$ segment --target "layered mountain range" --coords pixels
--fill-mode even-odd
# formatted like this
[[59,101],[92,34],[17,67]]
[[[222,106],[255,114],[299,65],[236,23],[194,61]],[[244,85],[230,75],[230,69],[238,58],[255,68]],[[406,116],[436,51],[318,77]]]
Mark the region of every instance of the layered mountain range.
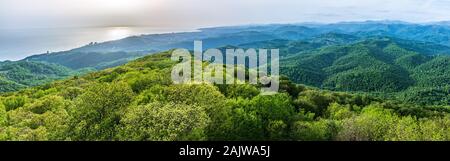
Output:
[[100,43],[91,44],[72,50],[31,56],[16,62],[0,62],[0,81],[2,85],[0,91],[12,91],[49,82],[53,80],[65,78],[71,75],[118,66],[145,55],[177,48],[193,49],[193,40],[203,40],[203,49],[224,47],[255,48],[275,48],[280,49],[281,59],[281,73],[297,83],[320,88],[341,91],[392,94],[404,100],[436,104],[449,104],[450,66],[450,26],[442,22],[422,24],[417,24],[394,21],[367,21],[365,22],[347,22],[331,24],[318,24],[312,23],[259,25],[205,28],[195,32],[160,34],[134,36],[119,40]]

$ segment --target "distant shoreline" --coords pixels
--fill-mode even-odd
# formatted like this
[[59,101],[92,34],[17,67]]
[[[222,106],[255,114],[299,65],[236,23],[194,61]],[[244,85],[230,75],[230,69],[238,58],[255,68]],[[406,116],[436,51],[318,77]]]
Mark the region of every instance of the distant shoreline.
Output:
[[207,30],[226,28],[242,28],[260,26],[278,25],[309,26],[336,25],[343,24],[368,24],[372,23],[389,24],[404,24],[429,25],[435,25],[450,26],[450,21],[424,22],[419,23],[394,20],[367,20],[365,21],[345,21],[332,23],[316,22],[279,23],[272,23],[250,24],[223,26],[214,26],[195,28],[160,28],[141,26],[109,27],[111,26],[73,27],[49,28],[34,28],[24,29],[26,28],[10,29],[0,28],[0,56],[0,61],[10,60],[12,61],[21,60],[29,56],[47,53],[66,51],[84,46],[92,42],[96,42],[99,43],[113,41],[133,36],[156,35],[173,34],[199,32]]
[[55,52],[65,51],[78,48],[86,45],[92,42],[99,42],[97,43],[112,41],[121,39],[132,36],[137,36],[157,34],[164,34],[188,32],[194,32],[199,30],[191,29],[160,28],[140,27],[88,27],[86,28],[38,28],[22,29],[24,28],[16,29],[0,29],[0,61],[7,61],[5,60],[15,61],[20,60],[33,55]]

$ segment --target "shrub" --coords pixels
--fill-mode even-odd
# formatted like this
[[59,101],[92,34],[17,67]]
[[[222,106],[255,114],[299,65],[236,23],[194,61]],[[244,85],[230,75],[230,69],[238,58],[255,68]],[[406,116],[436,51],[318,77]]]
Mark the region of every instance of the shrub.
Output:
[[111,84],[107,83],[101,83],[93,85],[86,90],[85,93],[77,98],[75,104],[75,108],[70,111],[72,117],[70,131],[73,139],[78,140],[113,140],[116,134],[116,127],[119,123],[121,115],[132,101],[133,97],[133,92],[127,84],[123,83],[115,83]]
[[121,122],[120,134],[119,138],[122,140],[155,141],[169,141],[204,140],[207,138],[205,134],[205,128],[209,122],[209,119],[204,110],[204,109],[198,106],[188,105],[183,105],[171,103],[165,104],[157,102],[146,105],[135,107],[128,110]]
[[3,100],[3,104],[5,107],[6,111],[9,111],[14,110],[20,107],[23,107],[25,105],[26,99],[24,96],[12,96],[10,97],[9,97]]

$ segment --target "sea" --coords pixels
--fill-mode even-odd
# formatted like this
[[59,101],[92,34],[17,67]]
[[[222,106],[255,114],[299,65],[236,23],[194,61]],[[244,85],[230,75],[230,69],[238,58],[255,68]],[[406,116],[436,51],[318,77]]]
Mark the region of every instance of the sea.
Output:
[[50,52],[64,51],[83,46],[92,42],[102,42],[121,39],[131,36],[136,36],[148,34],[174,33],[179,32],[188,32],[195,31],[194,29],[178,28],[165,28],[143,27],[82,27],[78,28],[32,28],[4,29],[0,28],[0,61],[11,60],[13,61],[22,59],[28,56]]

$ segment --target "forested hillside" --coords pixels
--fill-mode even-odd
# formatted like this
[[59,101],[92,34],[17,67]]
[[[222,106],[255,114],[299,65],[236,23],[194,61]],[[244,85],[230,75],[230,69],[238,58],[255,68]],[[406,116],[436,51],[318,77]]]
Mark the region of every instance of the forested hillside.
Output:
[[[448,104],[448,97],[441,98],[442,95],[448,96],[448,80],[447,75],[448,68],[445,64],[446,57],[437,55],[448,55],[450,51],[450,26],[439,23],[416,24],[393,21],[368,21],[327,24],[279,24],[238,26],[207,28],[200,29],[196,32],[189,32],[145,35],[133,36],[119,40],[105,42],[93,43],[72,50],[34,55],[24,59],[26,61],[34,61],[57,64],[78,72],[104,69],[121,65],[146,55],[176,48],[193,49],[193,40],[203,40],[203,49],[216,48],[230,46],[245,48],[279,48],[282,59],[282,72],[295,82],[338,91],[389,92],[402,92],[400,98],[406,101],[414,100],[418,103]],[[1,91],[14,91],[30,85],[16,80],[0,77]],[[42,79],[46,81],[36,80],[31,85],[40,85],[54,79]],[[29,73],[33,75],[43,75],[39,73]],[[59,78],[50,75],[44,77]]]
[[0,62],[0,92],[5,92],[16,91],[27,87],[39,85],[50,82],[56,80],[65,78],[72,75],[77,73],[63,66],[52,64],[38,62],[20,61],[14,62],[8,61],[6,62]]
[[[423,104],[449,104],[450,91],[446,90],[450,85],[450,63],[449,65],[450,56],[427,53],[423,50],[432,48],[432,46],[418,45],[390,38],[377,38],[362,41],[353,44],[327,47],[294,55],[281,60],[281,72],[293,80],[294,82],[339,91],[366,92],[391,93],[400,92],[407,92],[404,95],[406,100]],[[438,91],[435,95],[419,98],[422,92],[431,90]],[[437,51],[439,48],[433,48]]]
[[24,60],[31,61],[37,61],[58,64],[64,66],[73,70],[77,70],[85,68],[90,68],[98,70],[100,69],[104,69],[121,65],[126,63],[131,60],[141,57],[149,53],[149,52],[145,51],[139,52],[122,52],[124,51],[118,52],[81,52],[67,51],[63,52],[45,54],[30,56]]
[[63,79],[67,77],[100,70],[125,64],[130,61],[148,54],[148,52],[86,52],[88,53],[81,52],[63,51],[65,52],[51,53],[31,56],[21,61],[15,61],[0,62],[0,92],[6,92],[17,91],[21,89],[49,83],[55,80]]
[[241,48],[270,49],[280,49],[280,56],[285,57],[307,52],[324,47],[338,45],[343,45],[359,41],[361,41],[361,39],[357,37],[351,35],[334,33],[327,33],[325,34],[316,36],[309,39],[303,40],[276,39],[264,41],[259,41],[248,43],[236,45],[236,46]]
[[[259,86],[245,84],[237,85],[188,84],[176,85],[171,82],[170,73],[175,62],[171,61],[169,52],[144,57],[121,66],[45,85],[5,94],[0,97],[0,140],[159,140],[169,141],[174,140],[359,140],[450,140],[450,107],[444,106],[414,105],[391,100],[380,99],[363,94],[352,94],[322,90],[295,84],[283,77],[281,81],[281,89],[279,94],[268,96],[259,94]],[[376,60],[384,58],[366,51],[362,56]],[[362,44],[356,47],[347,47],[347,50],[370,50]],[[396,63],[392,62],[381,69],[392,70]],[[404,56],[392,54],[387,50],[383,55],[393,57]],[[435,62],[446,63],[444,58],[432,58]],[[325,65],[330,62],[326,59],[323,63],[314,63],[315,66]],[[420,69],[432,66],[421,62]],[[329,70],[340,70],[349,68],[329,68]],[[346,58],[354,57],[350,52]],[[349,63],[350,68],[356,66]],[[396,49],[395,46],[386,49]],[[337,50],[332,48],[327,50]]]
[[[354,43],[356,41],[378,36],[385,37],[385,36],[414,41],[423,43],[415,43],[416,46],[408,45],[413,48],[419,47],[426,50],[420,53],[427,53],[431,52],[435,54],[439,52],[444,53],[449,53],[450,37],[450,26],[438,23],[428,24],[416,24],[400,22],[370,21],[364,22],[341,23],[327,24],[278,24],[237,26],[206,28],[199,29],[197,32],[188,32],[132,36],[119,40],[95,43],[91,43],[85,46],[67,51],[37,55],[26,58],[26,60],[42,61],[59,64],[74,69],[93,67],[101,69],[117,65],[149,53],[159,52],[176,48],[182,48],[193,49],[193,41],[198,40],[202,40],[205,49],[231,45],[251,44],[264,41],[278,40],[299,41],[289,45],[294,45],[299,44],[294,51],[313,48],[325,46]],[[271,41],[279,46],[288,45],[275,41]],[[433,48],[425,48],[420,46],[433,44]],[[310,45],[303,43],[311,43]],[[286,54],[294,54],[290,52]]]
[[[32,56],[20,61],[0,62],[0,140],[146,140],[150,141],[193,140],[354,140],[362,141],[395,140],[450,140],[450,50],[449,43],[450,27],[436,24],[421,25],[398,22],[361,22],[356,23],[277,25],[262,25],[207,28],[197,32],[162,34],[134,36],[120,40],[101,43],[93,43],[83,47],[67,51]],[[230,85],[198,84],[174,85],[170,77],[172,67],[177,63],[170,60],[171,51],[153,53],[181,47],[192,49],[194,40],[203,40],[203,49],[218,47],[223,50],[229,48],[258,48],[281,49],[280,71],[282,75],[280,93],[270,96],[260,95],[259,85],[242,84]]]

